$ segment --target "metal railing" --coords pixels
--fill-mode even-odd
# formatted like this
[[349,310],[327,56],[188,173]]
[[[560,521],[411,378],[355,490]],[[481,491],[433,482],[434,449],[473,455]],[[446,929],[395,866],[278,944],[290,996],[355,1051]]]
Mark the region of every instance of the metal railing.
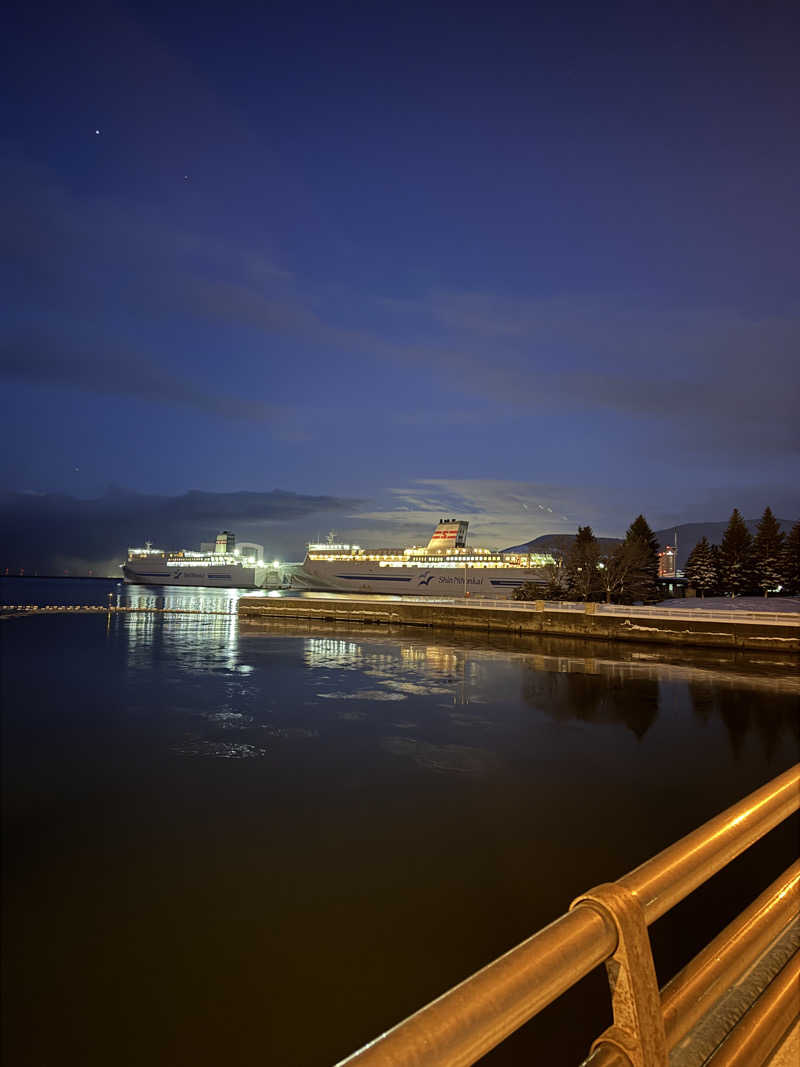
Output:
[[[363,603],[373,607],[377,604],[404,603],[451,606],[467,610],[484,609],[511,610],[530,613],[545,612],[563,612],[618,616],[702,621],[767,623],[798,627],[800,623],[800,613],[741,610],[736,609],[722,610],[699,608],[671,608],[655,606],[635,606],[615,605],[596,602],[566,601],[515,601],[509,598],[503,599],[486,598],[476,595],[468,598],[461,596],[445,597],[407,594],[381,600],[381,594],[371,594],[362,600],[355,594],[343,594],[342,603]],[[300,598],[302,602],[314,601],[313,594]],[[337,601],[329,596],[324,602],[329,605]]]
[[483,600],[477,598],[461,601],[454,598],[453,603],[461,603],[469,607],[498,607],[532,611],[585,612],[589,609],[591,614],[596,614],[720,621],[777,622],[800,626],[800,613],[759,611],[731,609],[679,608],[652,606],[616,605],[599,602],[561,601],[521,601],[489,599]]
[[[338,1067],[464,1067],[471,1065],[605,960],[608,968],[615,1022],[594,1044],[586,1067],[666,1067],[668,1060],[692,1064],[689,1035],[701,1030],[717,1064],[760,1064],[783,1039],[800,1010],[798,1001],[800,861],[795,864],[658,993],[647,927],[800,807],[800,768],[798,764],[613,883],[599,886],[578,898],[567,913],[348,1058]],[[750,981],[758,963],[768,983],[740,994],[738,1011],[720,1007],[730,986]],[[674,1057],[679,1045],[684,1049],[683,1059]]]
[[800,624],[800,613],[741,610],[736,609],[720,610],[697,608],[675,608],[652,606],[615,605],[597,602],[530,601],[494,600],[465,601],[465,606],[478,607],[482,606],[511,608],[532,611],[579,612],[604,615],[642,617],[737,622],[742,621],[780,623],[796,626]]
[[599,614],[634,614],[644,616],[675,618],[711,619],[719,621],[783,622],[794,625],[800,624],[800,613],[792,612],[778,612],[731,609],[679,608],[670,608],[654,606],[627,606],[598,603],[596,607]]

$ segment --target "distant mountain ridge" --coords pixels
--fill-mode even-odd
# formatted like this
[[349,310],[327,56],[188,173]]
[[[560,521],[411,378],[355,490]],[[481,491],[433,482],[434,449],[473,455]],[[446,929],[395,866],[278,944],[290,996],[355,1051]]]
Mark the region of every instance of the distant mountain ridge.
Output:
[[[714,522],[686,523],[654,532],[661,546],[674,545],[676,530],[678,535],[678,568],[683,569],[690,553],[697,543],[705,536],[710,543],[719,545],[728,525],[728,521]],[[570,550],[575,534],[544,534],[528,542],[505,550],[515,552],[531,552],[554,551],[564,554]],[[609,538],[597,537],[601,553],[610,552],[615,545],[621,542],[623,538]],[[781,529],[787,534],[797,520],[778,519]],[[759,519],[744,520],[749,531],[754,536]]]
[[[510,552],[554,552],[566,554],[569,550],[574,540],[575,534],[548,534],[542,535],[529,542],[503,550]],[[597,541],[602,554],[611,551],[615,545],[621,542],[621,538],[598,537]]]

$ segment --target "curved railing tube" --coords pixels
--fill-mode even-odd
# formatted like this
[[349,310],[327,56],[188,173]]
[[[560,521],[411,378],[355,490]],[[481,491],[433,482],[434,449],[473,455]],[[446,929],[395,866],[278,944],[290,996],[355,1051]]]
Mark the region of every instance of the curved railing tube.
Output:
[[[618,950],[615,925],[597,909],[581,904],[341,1062],[339,1067],[424,1067],[468,1067]],[[619,879],[617,883],[636,898],[648,926],[800,807],[800,763]],[[614,1062],[617,1055],[602,1045],[588,1060],[594,1066]],[[764,906],[761,896],[753,909]]]

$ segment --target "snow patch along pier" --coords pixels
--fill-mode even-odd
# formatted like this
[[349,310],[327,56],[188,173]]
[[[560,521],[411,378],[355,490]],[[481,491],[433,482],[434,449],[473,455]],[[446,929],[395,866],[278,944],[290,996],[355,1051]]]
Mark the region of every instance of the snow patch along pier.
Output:
[[536,601],[524,602],[415,598],[339,597],[329,595],[292,597],[245,596],[238,600],[239,619],[250,621],[273,618],[402,626],[406,625],[518,635],[563,636],[676,645],[800,653],[800,614],[763,611],[739,612],[659,607],[633,607],[588,603]]

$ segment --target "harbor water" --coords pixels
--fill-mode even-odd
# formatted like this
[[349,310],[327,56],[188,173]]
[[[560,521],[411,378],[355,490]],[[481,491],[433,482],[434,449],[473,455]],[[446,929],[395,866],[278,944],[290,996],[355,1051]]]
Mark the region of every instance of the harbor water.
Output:
[[[800,689],[796,657],[615,645],[558,638],[514,638],[273,621],[241,625],[235,613],[238,591],[128,587],[109,581],[4,579],[0,584],[0,603],[161,605],[229,613],[56,615],[0,620],[2,702],[4,1063],[28,1065],[332,1064],[565,911],[580,891],[619,876],[798,760]],[[793,818],[650,928],[657,971],[662,984],[793,860],[797,845],[797,820]],[[486,1058],[486,1064],[578,1064],[610,1017],[605,972],[600,968]]]

